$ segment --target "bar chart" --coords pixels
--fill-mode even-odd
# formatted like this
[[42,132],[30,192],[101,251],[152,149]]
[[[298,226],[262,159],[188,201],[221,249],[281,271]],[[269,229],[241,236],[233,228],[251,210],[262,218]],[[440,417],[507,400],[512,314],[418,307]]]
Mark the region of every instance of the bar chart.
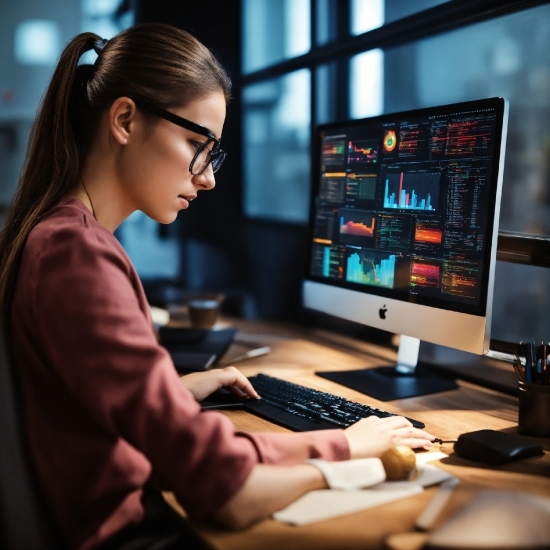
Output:
[[392,254],[382,254],[371,251],[352,252],[347,259],[346,280],[349,282],[385,287],[390,288],[394,288],[396,256]]
[[386,174],[385,179],[384,208],[436,211],[438,204],[440,177],[440,173],[407,173],[401,172],[397,173]]

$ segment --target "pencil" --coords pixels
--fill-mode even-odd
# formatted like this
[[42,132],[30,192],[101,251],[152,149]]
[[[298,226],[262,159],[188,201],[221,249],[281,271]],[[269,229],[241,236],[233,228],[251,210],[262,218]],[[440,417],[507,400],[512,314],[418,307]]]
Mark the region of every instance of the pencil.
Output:
[[516,355],[514,360],[512,364],[514,369],[516,372],[520,381],[525,381],[525,377],[519,357],[519,356]]

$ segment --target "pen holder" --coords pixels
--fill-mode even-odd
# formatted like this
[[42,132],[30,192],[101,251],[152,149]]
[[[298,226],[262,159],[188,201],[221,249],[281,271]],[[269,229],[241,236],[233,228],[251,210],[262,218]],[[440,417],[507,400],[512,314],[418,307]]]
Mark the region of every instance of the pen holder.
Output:
[[520,433],[527,436],[542,437],[550,437],[550,385],[535,384],[519,381],[519,400],[518,423],[518,429]]

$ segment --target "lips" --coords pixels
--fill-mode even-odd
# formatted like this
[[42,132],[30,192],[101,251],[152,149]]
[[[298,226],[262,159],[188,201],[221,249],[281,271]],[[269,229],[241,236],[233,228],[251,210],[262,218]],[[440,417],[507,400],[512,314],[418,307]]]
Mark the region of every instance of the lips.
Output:
[[182,198],[189,202],[190,202],[196,198],[198,196],[196,195],[192,195],[186,196],[182,195],[178,195],[178,197]]

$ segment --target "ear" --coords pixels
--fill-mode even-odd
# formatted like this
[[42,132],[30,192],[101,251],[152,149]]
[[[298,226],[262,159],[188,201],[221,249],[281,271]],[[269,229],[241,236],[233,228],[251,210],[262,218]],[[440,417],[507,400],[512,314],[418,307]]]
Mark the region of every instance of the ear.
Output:
[[120,97],[113,102],[109,111],[109,127],[112,135],[118,144],[122,145],[126,145],[132,134],[135,130],[135,126],[137,110],[136,106],[133,100],[127,97]]

